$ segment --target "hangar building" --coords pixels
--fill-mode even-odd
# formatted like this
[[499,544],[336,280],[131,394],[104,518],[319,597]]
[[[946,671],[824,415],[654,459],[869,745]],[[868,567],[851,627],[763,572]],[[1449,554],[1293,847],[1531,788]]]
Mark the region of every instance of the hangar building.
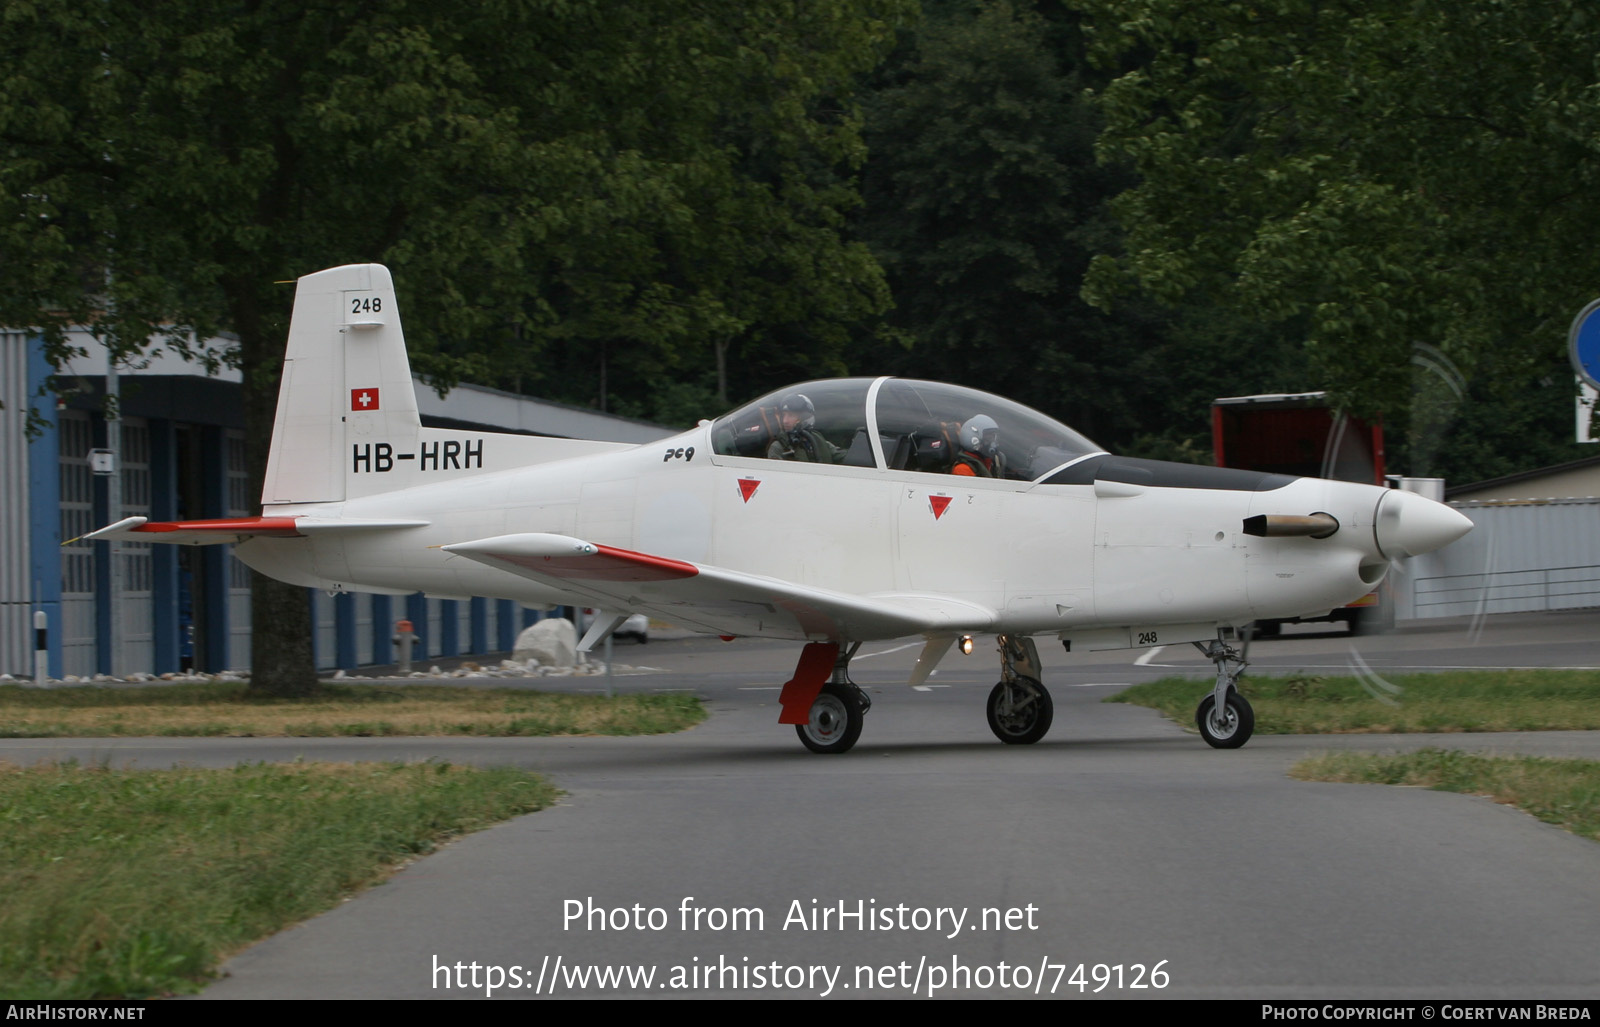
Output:
[[[49,392],[50,369],[38,339],[25,333],[0,334],[0,673],[32,677],[36,640],[35,613],[45,613],[51,677],[249,669],[249,570],[224,546],[191,547],[123,544],[119,548],[121,587],[112,596],[109,543],[60,543],[129,515],[167,520],[256,515],[260,506],[248,489],[239,372],[228,368],[209,376],[203,367],[160,352],[136,367],[119,367],[122,510],[108,510],[106,477],[95,472],[92,451],[106,447],[104,350],[86,332],[71,341],[88,352],[55,378],[59,393]],[[314,592],[312,625],[316,665],[327,670],[393,662],[393,622],[409,618],[420,636],[416,660],[506,650],[536,613],[504,600],[448,600]],[[470,385],[457,386],[445,399],[418,381],[417,392],[424,425],[621,442],[648,442],[675,433],[669,428]],[[112,617],[118,618],[121,646],[111,652]],[[39,418],[29,432],[30,409]]]

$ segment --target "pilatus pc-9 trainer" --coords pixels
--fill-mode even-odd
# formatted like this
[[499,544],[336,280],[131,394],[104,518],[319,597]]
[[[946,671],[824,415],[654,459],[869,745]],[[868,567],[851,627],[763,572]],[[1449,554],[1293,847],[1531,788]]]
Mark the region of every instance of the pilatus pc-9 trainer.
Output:
[[259,518],[157,523],[130,517],[89,537],[187,544],[237,543],[238,558],[279,580],[328,590],[510,599],[533,605],[564,604],[604,610],[581,644],[590,649],[633,612],[725,636],[781,638],[803,643],[796,671],[781,693],[781,717],[815,753],[842,753],[855,744],[871,701],[848,678],[849,661],[862,642],[915,635],[926,641],[910,682],[921,683],[956,640],[979,633],[999,636],[1000,679],[986,700],[989,724],[1002,742],[1027,744],[1045,737],[1053,716],[1034,639],[1053,636],[1074,652],[1193,642],[1212,658],[1218,673],[1196,714],[1204,740],[1220,749],[1241,746],[1253,730],[1253,712],[1234,686],[1243,664],[1229,633],[1249,621],[1323,614],[1373,590],[1394,559],[1440,549],[1471,528],[1462,514],[1415,494],[1362,484],[1117,457],[1035,410],[974,389],[892,377],[814,381],[777,392],[667,440],[641,446],[422,427],[391,278],[383,265],[331,268],[299,279]]

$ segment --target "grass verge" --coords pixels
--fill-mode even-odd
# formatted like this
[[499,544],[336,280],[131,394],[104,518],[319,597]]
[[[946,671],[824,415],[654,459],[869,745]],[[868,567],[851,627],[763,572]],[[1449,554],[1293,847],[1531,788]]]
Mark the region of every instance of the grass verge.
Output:
[[325,684],[316,698],[288,700],[252,698],[243,683],[205,683],[112,688],[82,687],[52,689],[0,686],[0,737],[225,736],[286,736],[471,735],[516,736],[663,734],[683,730],[704,720],[704,710],[697,698],[681,693],[626,694],[613,697],[523,690],[411,685],[397,687]]
[[1291,768],[1290,776],[1302,780],[1413,785],[1454,792],[1485,795],[1500,803],[1514,805],[1542,820],[1600,842],[1600,761],[1527,757],[1482,756],[1453,750],[1431,748],[1405,754],[1329,753],[1302,761]]
[[[1447,672],[1376,677],[1244,677],[1240,689],[1255,710],[1255,729],[1257,734],[1467,732],[1600,729],[1600,671],[1536,671]],[[1155,707],[1178,723],[1192,728],[1196,704],[1211,690],[1211,681],[1166,678],[1132,687],[1107,700]]]
[[239,948],[329,907],[449,838],[548,805],[558,793],[538,776],[511,768],[481,769],[442,764],[261,764],[224,770],[120,771],[70,764],[23,767],[0,764],[0,998],[142,997],[198,990],[222,959]]

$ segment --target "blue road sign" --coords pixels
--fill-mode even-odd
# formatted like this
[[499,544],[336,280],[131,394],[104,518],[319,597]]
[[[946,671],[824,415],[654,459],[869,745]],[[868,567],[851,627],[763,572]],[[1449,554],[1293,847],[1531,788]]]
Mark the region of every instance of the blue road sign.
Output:
[[1600,353],[1600,298],[1586,305],[1573,321],[1569,334],[1569,356],[1575,372],[1592,387],[1600,389]]

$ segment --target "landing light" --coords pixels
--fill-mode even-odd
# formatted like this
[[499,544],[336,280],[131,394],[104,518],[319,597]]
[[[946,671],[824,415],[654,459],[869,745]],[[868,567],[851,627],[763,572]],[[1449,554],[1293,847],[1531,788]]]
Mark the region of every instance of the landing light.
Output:
[[962,635],[959,641],[959,646],[960,652],[964,655],[970,655],[973,649],[973,640],[971,635]]

